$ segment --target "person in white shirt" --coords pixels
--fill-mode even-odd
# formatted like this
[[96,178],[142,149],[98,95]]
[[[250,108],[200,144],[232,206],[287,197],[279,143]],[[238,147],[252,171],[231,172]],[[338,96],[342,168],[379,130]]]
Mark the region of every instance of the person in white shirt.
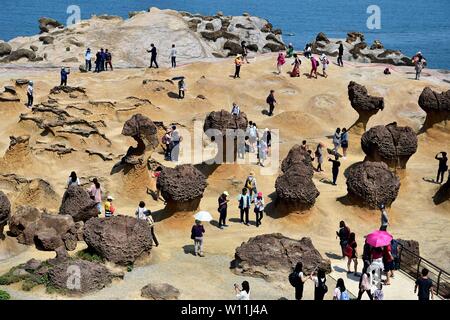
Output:
[[27,96],[28,100],[27,104],[26,104],[28,108],[31,108],[33,105],[33,94],[34,90],[33,85],[33,81],[29,81],[27,89]]
[[234,102],[233,101],[231,114],[235,116],[239,116],[240,112],[240,107]]
[[175,47],[175,44],[172,44],[172,47],[170,53],[171,62],[172,68],[176,68],[176,61],[177,51]]
[[69,177],[67,185],[69,186],[67,187],[75,186],[73,185],[78,186],[80,185],[80,181],[77,176],[77,174],[73,171],[72,171]]
[[89,48],[87,48],[87,50],[85,54],[85,63],[86,63],[85,67],[86,71],[91,71],[92,67],[92,61],[91,63],[92,58],[91,49]]
[[341,278],[340,277],[337,281],[336,287],[333,294],[333,300],[349,300],[349,296],[348,291],[347,292],[344,282],[345,281]]
[[327,78],[328,74],[327,76],[326,70],[328,66],[329,62],[329,61],[327,57],[323,52],[320,58],[319,58],[322,64],[323,73],[323,77]]
[[250,287],[248,282],[247,281],[243,281],[242,284],[242,288],[240,288],[238,284],[234,284],[234,287],[236,292],[236,296],[237,300],[250,300]]
[[159,247],[159,243],[156,237],[154,230],[154,221],[151,215],[151,211],[147,209],[145,203],[142,201],[140,201],[139,205],[135,212],[136,217],[138,220],[142,220],[146,221],[149,225],[151,229],[151,235],[152,239],[155,244],[156,247]]

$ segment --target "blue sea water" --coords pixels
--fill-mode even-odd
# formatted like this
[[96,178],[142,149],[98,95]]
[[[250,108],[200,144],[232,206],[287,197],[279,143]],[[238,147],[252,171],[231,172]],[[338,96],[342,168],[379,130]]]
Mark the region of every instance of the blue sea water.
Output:
[[[313,40],[318,32],[322,31],[332,38],[345,38],[348,31],[359,31],[365,33],[367,42],[371,43],[375,39],[381,40],[386,48],[397,49],[410,56],[420,50],[426,57],[431,68],[450,69],[450,0],[326,0],[293,0],[289,1],[271,0],[100,0],[0,0],[0,39],[7,41],[18,36],[35,34],[39,32],[37,20],[43,16],[51,17],[65,23],[68,17],[67,8],[71,5],[79,5],[83,20],[94,14],[104,14],[117,15],[127,18],[129,11],[145,10],[152,6],[164,9],[174,9],[209,15],[221,11],[226,15],[239,15],[245,12],[268,19],[274,26],[283,30],[285,43],[292,42],[296,48],[303,49],[306,42]],[[371,5],[378,5],[381,11],[381,29],[369,30],[366,24],[369,15],[366,9]]]

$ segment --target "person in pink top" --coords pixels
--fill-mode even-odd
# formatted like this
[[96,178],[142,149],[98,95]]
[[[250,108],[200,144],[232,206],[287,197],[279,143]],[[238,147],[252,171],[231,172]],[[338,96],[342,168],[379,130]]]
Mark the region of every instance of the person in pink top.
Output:
[[285,63],[285,58],[284,53],[280,52],[277,58],[277,66],[278,74],[281,74],[282,71],[282,67]]
[[97,178],[93,178],[93,183],[88,192],[92,200],[94,200],[96,203],[99,214],[101,214],[102,200],[102,191],[100,183],[99,183]]
[[319,63],[317,59],[313,57],[312,55],[310,59],[311,61],[311,66],[312,68],[309,76],[311,79],[314,72],[315,78],[316,80],[317,78],[317,70]]

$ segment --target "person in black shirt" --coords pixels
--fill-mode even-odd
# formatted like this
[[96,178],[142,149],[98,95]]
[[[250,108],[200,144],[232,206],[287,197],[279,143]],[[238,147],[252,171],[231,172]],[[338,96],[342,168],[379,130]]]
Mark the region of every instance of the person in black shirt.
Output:
[[227,207],[229,200],[227,199],[228,195],[229,195],[227,191],[224,191],[220,197],[218,199],[218,206],[219,204],[218,210],[220,214],[219,223],[219,228],[222,229],[223,229],[224,226],[228,226],[226,224],[227,211]]
[[428,277],[429,270],[427,268],[423,268],[421,274],[422,272],[422,276],[418,279],[417,279],[415,284],[414,293],[418,292],[418,300],[421,301],[426,301],[430,300],[430,295],[431,293],[431,298],[433,301],[433,286],[432,281]]
[[156,60],[157,54],[157,50],[153,43],[149,46],[151,46],[151,49],[146,51],[151,53],[151,62],[149,68],[152,68],[153,66],[153,64],[155,64],[155,68],[159,68],[159,67]]
[[342,43],[341,42],[338,50],[338,55],[337,62],[340,67],[343,67],[343,57],[344,47]]
[[339,231],[336,232],[337,237],[339,237],[342,254],[342,255],[345,260],[345,247],[347,246],[350,234],[350,230],[346,225],[344,221],[340,221],[339,226]]
[[[436,182],[441,184],[443,181],[445,172],[448,170],[447,160],[448,162],[447,153],[445,152],[439,152],[435,157],[435,159],[439,161],[439,164],[437,177]],[[440,154],[443,156],[439,157],[439,155]]]
[[266,101],[269,106],[269,114],[267,115],[272,116],[273,114],[273,113],[275,106],[274,104],[277,103],[277,102],[274,96],[274,90],[271,90],[269,95],[266,99]]
[[334,160],[330,158],[328,159],[331,163],[332,161],[332,170],[333,180],[332,184],[335,185],[336,185],[337,178],[339,171],[340,164],[339,157],[340,156],[336,155]]

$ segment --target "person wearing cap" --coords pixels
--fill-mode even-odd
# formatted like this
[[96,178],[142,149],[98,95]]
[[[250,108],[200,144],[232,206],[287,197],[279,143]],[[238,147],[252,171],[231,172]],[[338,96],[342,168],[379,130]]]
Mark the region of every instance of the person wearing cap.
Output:
[[222,227],[227,227],[226,223],[227,213],[227,208],[229,200],[227,198],[229,195],[230,194],[226,191],[224,191],[218,199],[218,211],[220,215],[219,220],[219,228],[222,229],[224,228]]
[[256,225],[258,228],[261,224],[261,221],[263,217],[264,205],[264,201],[262,192],[258,192],[255,202],[254,213],[255,211],[256,217]]
[[[240,210],[240,221],[241,223],[245,223],[245,225],[249,225],[249,209],[251,204],[250,197],[247,192],[248,192],[248,188],[243,188],[241,194],[240,194],[238,199],[239,203],[238,207]],[[245,216],[245,221],[244,218],[244,214]]]
[[250,193],[251,203],[255,202],[254,201],[254,197],[256,197],[257,191],[257,186],[256,179],[254,176],[254,172],[250,172],[250,173],[246,180],[245,184],[245,188],[247,188],[248,189]]
[[239,53],[234,60],[235,66],[235,71],[234,78],[240,78],[240,71],[242,63],[242,57]]
[[87,48],[85,55],[85,67],[86,71],[91,71],[92,67],[92,56],[91,49],[89,48]]
[[61,79],[60,86],[67,86],[68,74],[68,73],[65,68],[66,67],[61,67],[60,76]]
[[380,204],[381,218],[381,223],[380,230],[382,231],[386,231],[387,229],[388,224],[389,224],[388,220],[388,216],[384,203]]
[[326,70],[328,67],[329,61],[326,55],[324,54],[326,53],[322,53],[321,57],[319,58],[322,64],[323,76],[323,77],[327,78],[328,74],[327,76]]
[[204,226],[202,225],[201,221],[197,220],[196,220],[194,225],[191,230],[191,239],[194,240],[194,255],[197,256],[204,257],[203,248],[203,236],[205,232]]
[[30,108],[33,106],[33,92],[34,94],[33,85],[33,81],[29,81],[27,89],[27,96],[28,100],[26,105],[29,109]]
[[105,217],[112,217],[110,216],[114,215],[116,209],[114,208],[112,203],[114,199],[112,196],[108,196],[104,206],[105,212]]

